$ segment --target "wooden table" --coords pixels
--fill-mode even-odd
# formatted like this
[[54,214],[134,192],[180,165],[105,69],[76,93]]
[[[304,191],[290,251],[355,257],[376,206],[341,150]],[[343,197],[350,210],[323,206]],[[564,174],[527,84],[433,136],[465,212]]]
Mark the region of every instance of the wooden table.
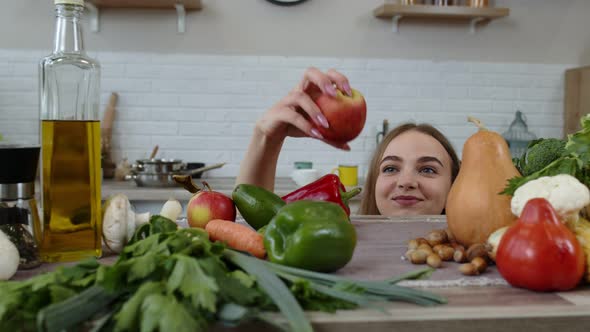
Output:
[[[454,332],[465,331],[552,331],[590,331],[590,287],[580,287],[574,291],[557,293],[540,293],[514,288],[506,284],[495,268],[491,267],[482,276],[466,277],[457,272],[458,264],[453,262],[443,262],[443,268],[436,271],[428,281],[417,281],[412,284],[446,297],[449,302],[445,305],[428,308],[397,302],[386,304],[387,314],[365,309],[339,312],[335,315],[312,313],[310,317],[319,331],[413,331],[450,331]],[[390,219],[361,216],[355,218],[359,239],[353,260],[338,273],[352,278],[381,279],[411,271],[419,266],[413,265],[401,258],[407,249],[406,243],[409,239],[425,235],[431,230],[447,227],[445,217],[432,216],[426,223],[424,217],[403,219],[394,217]],[[456,286],[454,285],[480,284],[480,286]]]
[[[404,284],[413,287],[418,287],[447,297],[449,304],[432,307],[424,307],[398,302],[384,303],[386,313],[371,309],[364,309],[340,311],[335,314],[313,312],[307,313],[316,331],[336,331],[340,332],[357,331],[367,332],[378,331],[429,331],[446,331],[450,332],[473,331],[483,332],[494,331],[560,331],[590,331],[590,287],[582,286],[573,291],[557,293],[537,293],[508,286],[493,266],[483,274],[475,277],[465,277],[458,272],[458,263],[444,262],[442,268],[433,273],[430,279],[423,281],[409,281]],[[379,280],[407,272],[424,266],[413,265],[401,258],[406,250],[406,243],[409,239],[425,235],[428,231],[446,227],[444,216],[424,216],[409,218],[387,218],[367,216],[352,216],[357,230],[358,242],[352,261],[336,274],[357,279]],[[239,331],[272,331],[268,327],[253,324],[240,327]],[[49,264],[35,271],[19,272],[16,277],[20,279],[55,267]],[[236,331],[215,326],[214,331]],[[269,314],[280,319],[278,314]]]

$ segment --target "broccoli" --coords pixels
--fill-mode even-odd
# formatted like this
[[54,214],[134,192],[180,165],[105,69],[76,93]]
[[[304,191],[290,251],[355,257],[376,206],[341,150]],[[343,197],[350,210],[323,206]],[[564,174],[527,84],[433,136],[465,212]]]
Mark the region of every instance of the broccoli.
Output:
[[526,150],[519,159],[514,160],[515,165],[523,176],[527,176],[541,170],[566,153],[565,145],[567,141],[555,138],[548,138],[544,139],[542,138],[530,142]]
[[[568,174],[575,177],[586,186],[590,187],[590,114],[585,114],[581,119],[582,129],[575,133],[569,135],[560,155],[558,149],[554,148],[560,143],[542,143],[549,140],[560,141],[557,139],[543,139],[531,142],[523,158],[518,159],[515,163],[521,172],[522,176],[518,176],[508,180],[508,183],[501,194],[512,196],[517,188],[530,181],[545,176],[553,176],[559,174]],[[534,166],[532,160],[535,155],[542,156],[534,160],[542,168],[532,173],[525,173],[529,167]],[[545,149],[549,150],[550,144],[555,144],[553,149],[554,157],[542,157],[549,154]],[[533,148],[540,144],[536,153],[532,154]]]

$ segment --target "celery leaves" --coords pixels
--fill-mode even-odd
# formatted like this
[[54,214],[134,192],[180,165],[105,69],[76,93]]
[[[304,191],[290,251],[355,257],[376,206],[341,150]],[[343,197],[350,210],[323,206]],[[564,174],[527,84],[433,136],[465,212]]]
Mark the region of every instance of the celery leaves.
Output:
[[166,286],[168,293],[173,293],[177,290],[182,294],[184,298],[191,300],[194,307],[198,309],[204,309],[213,313],[216,311],[216,302],[217,298],[216,293],[220,290],[215,280],[206,274],[200,266],[200,260],[195,259],[188,256],[179,255],[173,257],[176,261],[174,268],[168,279]]

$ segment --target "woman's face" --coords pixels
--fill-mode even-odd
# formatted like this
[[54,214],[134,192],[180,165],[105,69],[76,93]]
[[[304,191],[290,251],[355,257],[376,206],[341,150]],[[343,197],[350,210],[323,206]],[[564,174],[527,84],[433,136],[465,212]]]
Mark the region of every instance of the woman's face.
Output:
[[412,215],[440,214],[445,206],[446,198],[451,186],[451,158],[441,143],[431,136],[414,130],[410,130],[399,135],[390,142],[383,155],[379,166],[375,192],[377,207],[381,215],[389,216]]

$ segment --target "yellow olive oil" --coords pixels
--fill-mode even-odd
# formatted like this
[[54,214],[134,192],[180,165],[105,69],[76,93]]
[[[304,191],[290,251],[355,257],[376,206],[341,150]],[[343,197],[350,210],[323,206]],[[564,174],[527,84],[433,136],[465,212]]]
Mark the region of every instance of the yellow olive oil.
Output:
[[101,196],[100,121],[42,120],[41,126],[42,154],[43,219],[42,240],[39,247],[41,258],[47,262],[80,260],[89,257],[97,257],[101,255],[102,239]]

